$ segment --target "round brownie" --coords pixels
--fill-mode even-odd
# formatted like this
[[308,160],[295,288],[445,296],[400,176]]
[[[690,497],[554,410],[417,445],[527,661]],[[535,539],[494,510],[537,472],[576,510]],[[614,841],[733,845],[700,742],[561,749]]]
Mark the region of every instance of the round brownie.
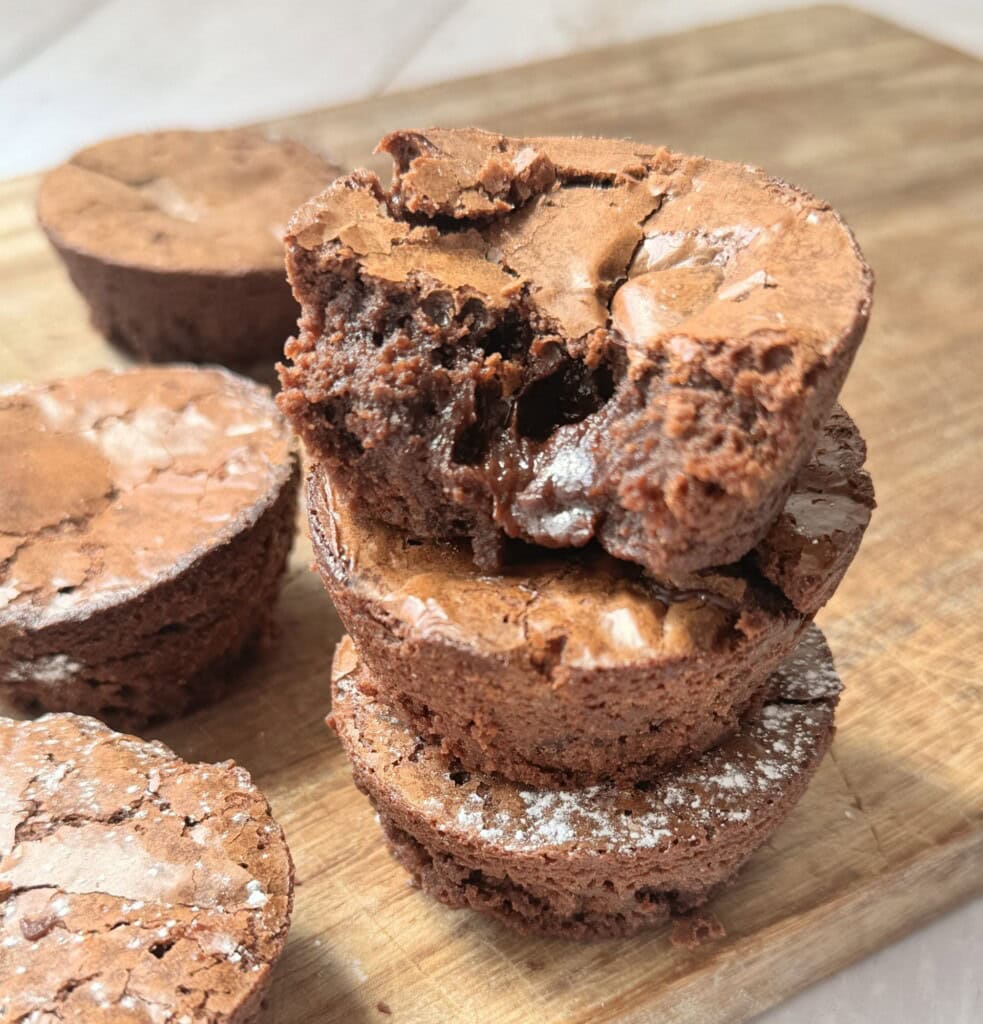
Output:
[[649,785],[527,789],[493,775],[469,773],[400,723],[372,694],[371,683],[347,637],[335,653],[331,726],[337,731],[352,766],[354,780],[374,804],[394,854],[427,892],[453,907],[468,907],[488,913],[521,931],[581,938],[626,935],[697,906],[712,896],[774,831],[799,799],[831,741],[839,684],[822,634],[813,625],[786,663],[772,676],[768,700],[737,734],[690,764],[669,770]]
[[267,628],[294,533],[299,467],[295,444],[267,389],[223,370],[173,367],[99,372],[42,385],[17,387],[0,395],[0,694],[25,707],[91,713],[128,728],[159,716],[176,714],[218,693],[227,676],[225,667]]
[[245,1023],[254,1020],[287,935],[292,904],[293,870],[284,834],[246,771],[232,764],[187,764],[162,745],[115,733],[91,718],[54,714],[29,723],[0,718],[0,1018],[11,1021],[146,1022]]
[[339,613],[365,661],[374,692],[415,730],[470,770],[495,772],[529,783],[558,785],[606,778],[638,780],[721,742],[760,701],[767,676],[790,652],[810,618],[837,585],[859,545],[874,505],[870,478],[863,469],[864,444],[846,413],[837,409],[824,430],[819,451],[797,481],[783,511],[760,548],[737,564],[670,580],[648,576],[640,567],[613,559],[597,547],[561,553],[530,549],[499,574],[482,573],[460,547],[416,540],[374,519],[337,491],[323,467],[314,467],[308,479],[308,512],[317,565]]
[[141,360],[221,363],[241,370],[270,371],[288,335],[294,332],[299,311],[286,280],[281,237],[290,215],[304,200],[322,190],[338,173],[338,168],[296,142],[268,139],[254,130],[209,131],[170,131],[135,135],[100,143],[82,151],[43,178],[37,204],[40,223],[64,262],[72,280],[90,306],[94,326],[111,341]]
[[288,273],[303,309],[300,336],[287,344],[280,403],[312,451],[359,500],[387,522],[429,539],[470,538],[479,567],[498,568],[506,536],[550,547],[582,546],[595,538],[613,555],[667,576],[734,562],[763,537],[816,443],[866,327],[873,279],[847,226],[827,204],[752,167],[679,154],[626,141],[552,138],[515,139],[469,129],[394,133],[380,143],[395,158],[396,178],[388,191],[367,171],[340,179],[297,212],[286,235]]

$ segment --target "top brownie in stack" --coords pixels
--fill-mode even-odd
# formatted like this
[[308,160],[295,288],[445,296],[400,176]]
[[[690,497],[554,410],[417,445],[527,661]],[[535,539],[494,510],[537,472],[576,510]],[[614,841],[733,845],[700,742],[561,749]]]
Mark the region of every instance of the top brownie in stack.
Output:
[[758,170],[622,141],[578,139],[514,139],[474,130],[393,133],[380,146],[395,158],[396,178],[388,191],[367,171],[341,179],[297,212],[287,234],[288,270],[303,311],[300,336],[288,345],[281,403],[311,450],[352,498],[383,520],[425,539],[469,538],[480,567],[496,568],[510,537],[550,547],[582,546],[595,538],[611,553],[665,577],[733,562],[763,539],[816,443],[863,333],[869,312],[872,278],[849,230],[826,204]]

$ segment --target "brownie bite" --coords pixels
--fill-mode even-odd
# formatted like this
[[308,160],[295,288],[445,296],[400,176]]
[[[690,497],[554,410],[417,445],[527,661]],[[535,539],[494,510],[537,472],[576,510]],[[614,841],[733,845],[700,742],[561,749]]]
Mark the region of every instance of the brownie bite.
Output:
[[741,562],[672,579],[652,577],[635,564],[617,561],[596,546],[571,552],[527,548],[499,573],[481,572],[463,547],[418,540],[376,520],[335,487],[323,466],[313,468],[308,479],[308,513],[317,566],[342,620],[357,645],[377,700],[469,771],[495,772],[534,785],[643,780],[722,741],[760,706],[770,673],[787,657],[818,608],[833,591],[853,558],[871,514],[874,493],[864,468],[864,442],[844,410],[836,409],[823,430],[819,449],[797,479],[781,513],[762,543]]
[[231,763],[189,765],[160,744],[115,733],[91,718],[54,714],[29,723],[0,718],[0,1018],[14,1022],[96,1022],[244,1024],[255,1020],[290,925],[294,869],[283,833],[247,772]]
[[757,169],[618,140],[506,137],[476,129],[393,132],[379,146],[394,158],[395,177],[389,190],[365,170],[338,180],[297,212],[286,235],[288,273],[303,310],[300,335],[287,344],[280,402],[314,456],[328,468],[336,486],[383,520],[424,539],[470,539],[476,563],[485,570],[502,565],[505,537],[561,549],[598,541],[611,555],[669,577],[738,561],[764,537],[816,443],[865,330],[873,279],[850,231],[829,205]]
[[45,176],[36,201],[40,223],[90,307],[93,324],[108,339],[140,360],[220,363],[241,370],[269,375],[288,335],[294,332],[299,311],[285,277],[281,236],[291,214],[304,200],[324,189],[339,169],[297,142],[269,139],[252,129],[223,131],[168,131],[128,136],[88,147]]
[[528,788],[493,775],[469,773],[400,722],[373,696],[374,688],[350,641],[343,640],[335,655],[331,723],[350,758],[355,782],[373,802],[393,853],[423,889],[451,907],[468,907],[491,915],[522,932],[580,938],[627,935],[701,905],[729,880],[781,823],[802,794],[831,741],[839,684],[823,635],[812,625],[791,656],[772,677],[766,703],[734,736],[696,760],[668,771],[644,787]]
[[0,696],[28,709],[83,711],[131,727],[161,716],[177,714],[219,693],[234,662],[268,627],[294,533],[299,467],[294,442],[267,389],[223,370],[174,367],[99,372],[42,385],[17,387],[0,394],[0,628]]

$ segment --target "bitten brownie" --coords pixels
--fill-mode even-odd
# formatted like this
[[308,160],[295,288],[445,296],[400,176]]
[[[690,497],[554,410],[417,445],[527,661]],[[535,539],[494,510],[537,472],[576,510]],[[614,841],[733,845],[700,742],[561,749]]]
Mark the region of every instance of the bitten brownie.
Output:
[[391,190],[365,170],[340,179],[295,214],[286,236],[288,273],[303,310],[300,336],[287,344],[280,402],[314,456],[329,467],[337,484],[386,521],[424,538],[470,538],[479,567],[499,567],[505,535],[549,547],[582,546],[594,538],[616,558],[634,561],[663,576],[737,561],[764,536],[816,442],[863,335],[871,303],[872,276],[847,226],[827,204],[752,167],[693,157],[626,141],[552,138],[513,139],[478,130],[393,132],[379,146],[396,161]]
[[115,733],[91,718],[55,714],[30,723],[0,718],[0,1020],[15,1022],[189,1022],[241,1024],[254,1020],[287,936],[292,903],[293,869],[284,836],[247,772],[231,763],[189,765],[162,745]]
[[374,694],[417,732],[472,771],[496,772],[535,785],[563,785],[609,779],[637,781],[721,742],[760,703],[768,675],[786,658],[813,614],[833,592],[857,550],[873,506],[872,482],[863,468],[864,444],[848,415],[838,408],[825,426],[814,459],[801,471],[781,514],[762,543],[740,563],[671,580],[651,577],[634,564],[616,561],[598,548],[558,552],[529,549],[500,574],[481,573],[459,546],[419,541],[375,520],[336,490],[323,467],[314,467],[308,479],[308,513],[318,569],[366,667]]
[[285,277],[281,236],[290,215],[303,201],[322,190],[340,171],[297,142],[271,140],[252,130],[207,132],[171,131],[130,136],[100,143],[82,151],[44,177],[38,196],[38,216],[42,226],[89,306],[94,326],[111,341],[141,360],[213,362],[244,370],[270,370],[288,335],[294,332],[299,311]]
[[228,664],[267,628],[294,533],[299,470],[295,444],[267,389],[225,371],[172,367],[96,373],[38,386],[23,386],[0,395],[0,695],[30,709],[83,711],[130,727],[159,716],[176,714],[219,693]]
[[735,736],[688,765],[672,769],[648,786],[623,788],[600,785],[571,789],[530,789],[492,775],[468,773],[407,729],[371,696],[371,683],[347,638],[335,654],[331,724],[338,734],[352,766],[354,780],[375,805],[393,852],[424,890],[453,907],[469,907],[492,915],[521,931],[578,938],[626,935],[706,902],[774,831],[796,803],[831,742],[839,684],[823,635],[812,625],[793,654],[772,677],[769,699]]

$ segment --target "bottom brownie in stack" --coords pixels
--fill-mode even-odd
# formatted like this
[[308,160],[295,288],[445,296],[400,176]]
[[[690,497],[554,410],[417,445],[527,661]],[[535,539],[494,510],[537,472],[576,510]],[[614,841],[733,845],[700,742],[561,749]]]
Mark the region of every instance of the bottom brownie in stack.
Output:
[[771,835],[798,801],[831,741],[840,686],[822,633],[811,625],[793,653],[771,677],[765,703],[733,736],[700,757],[663,773],[655,782],[633,786],[593,785],[570,789],[526,787],[495,775],[471,774],[405,726],[371,695],[372,688],[349,637],[342,641],[334,658],[331,724],[343,743],[356,782],[374,804],[393,853],[425,891],[452,907],[469,907],[491,914],[520,931],[580,938],[627,935],[705,903]]

